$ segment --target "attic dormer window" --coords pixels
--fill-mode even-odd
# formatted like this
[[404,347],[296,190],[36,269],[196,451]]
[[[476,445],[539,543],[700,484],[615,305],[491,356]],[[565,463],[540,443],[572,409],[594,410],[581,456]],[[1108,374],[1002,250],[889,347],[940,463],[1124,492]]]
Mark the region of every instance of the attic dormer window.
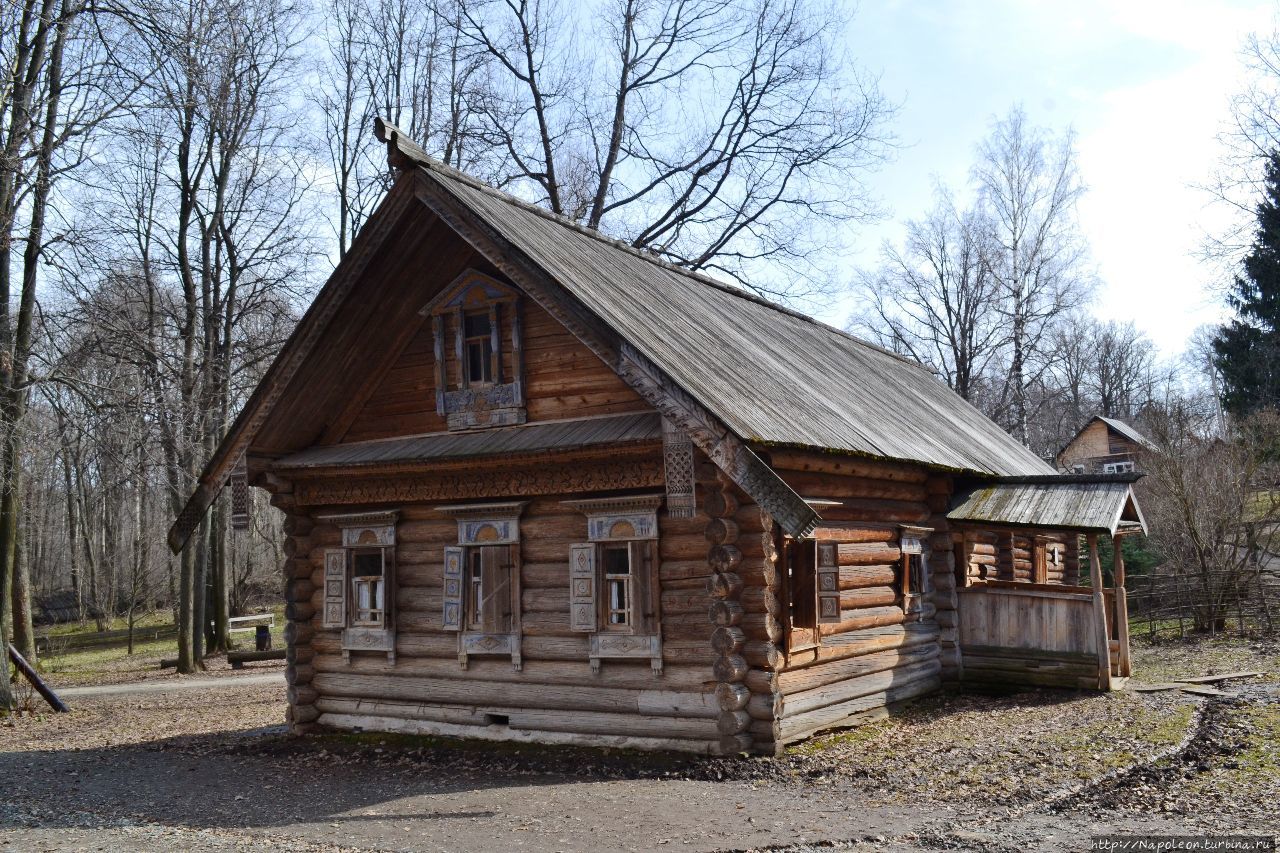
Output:
[[436,410],[446,418],[449,430],[458,430],[523,424],[526,416],[523,394],[523,364],[519,294],[516,290],[478,271],[469,270],[442,291],[422,312],[432,317],[436,368]]

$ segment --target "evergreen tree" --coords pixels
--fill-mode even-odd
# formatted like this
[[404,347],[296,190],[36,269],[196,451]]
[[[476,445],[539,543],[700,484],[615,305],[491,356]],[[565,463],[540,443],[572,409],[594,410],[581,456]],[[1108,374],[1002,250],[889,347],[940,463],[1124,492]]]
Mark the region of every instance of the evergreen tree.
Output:
[[1257,207],[1258,228],[1252,245],[1243,262],[1243,275],[1236,277],[1228,297],[1228,303],[1236,314],[1235,318],[1219,329],[1214,339],[1215,363],[1223,378],[1223,405],[1234,415],[1243,416],[1265,408],[1280,408],[1280,149],[1269,154],[1266,170],[1264,197]]

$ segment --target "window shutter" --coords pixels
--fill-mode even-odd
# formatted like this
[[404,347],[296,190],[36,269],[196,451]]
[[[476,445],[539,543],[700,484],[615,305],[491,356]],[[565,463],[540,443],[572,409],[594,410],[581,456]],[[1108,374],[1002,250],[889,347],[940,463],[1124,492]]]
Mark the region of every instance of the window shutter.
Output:
[[323,628],[341,628],[345,626],[346,572],[346,551],[342,549],[330,549],[325,551],[324,562],[324,593]]
[[484,599],[482,605],[481,623],[485,632],[504,633],[511,630],[512,596],[510,546],[482,546],[481,551],[482,585]]
[[570,629],[579,632],[593,632],[597,630],[597,606],[595,594],[597,584],[596,567],[596,546],[592,544],[576,544],[571,546],[570,565]]
[[818,623],[837,623],[841,621],[841,612],[839,582],[838,547],[835,542],[816,542],[816,591]]
[[660,601],[660,589],[657,583],[656,574],[653,570],[652,541],[636,541],[631,543],[631,559],[632,571],[636,574],[633,582],[636,612],[641,618],[637,620],[636,631],[640,633],[656,634],[658,623],[658,608]]
[[462,612],[465,553],[463,548],[454,546],[444,548],[444,562],[443,629],[450,631],[460,631],[462,627]]
[[383,549],[384,570],[383,579],[384,612],[383,623],[385,628],[394,629],[395,625],[396,597],[397,583],[396,578],[395,547],[388,547]]

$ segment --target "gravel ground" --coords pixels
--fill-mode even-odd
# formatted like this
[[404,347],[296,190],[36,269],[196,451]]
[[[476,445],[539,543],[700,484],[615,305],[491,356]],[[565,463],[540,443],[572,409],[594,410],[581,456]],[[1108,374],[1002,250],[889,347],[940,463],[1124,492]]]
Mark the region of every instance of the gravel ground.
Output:
[[682,850],[752,850],[1085,849],[1087,836],[1107,832],[1280,832],[1280,646],[1228,642],[1135,650],[1136,669],[1145,682],[1234,670],[1267,669],[1269,675],[1231,686],[1238,699],[1203,699],[1176,692],[1095,694],[1042,690],[1003,696],[950,693],[924,700],[880,723],[812,740],[779,759],[702,759],[365,735],[294,739],[282,734],[283,689],[273,685],[77,698],[72,715],[23,715],[0,723],[0,850],[648,850],[672,845]]

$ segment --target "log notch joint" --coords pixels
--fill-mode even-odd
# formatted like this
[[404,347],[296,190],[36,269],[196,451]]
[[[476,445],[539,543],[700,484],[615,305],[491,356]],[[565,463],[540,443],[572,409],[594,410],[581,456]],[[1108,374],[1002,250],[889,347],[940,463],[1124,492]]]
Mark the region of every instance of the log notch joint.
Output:
[[751,693],[745,682],[749,667],[742,653],[746,635],[740,625],[744,609],[740,601],[744,581],[737,571],[742,562],[742,553],[736,544],[738,533],[732,519],[738,507],[730,486],[723,478],[705,489],[704,508],[708,516],[709,566],[708,592],[712,599],[709,615],[713,627],[712,645],[717,654],[713,670],[717,682],[716,695],[720,710],[717,726],[722,754],[735,754],[750,751],[753,740],[749,730],[751,718],[746,709]]

